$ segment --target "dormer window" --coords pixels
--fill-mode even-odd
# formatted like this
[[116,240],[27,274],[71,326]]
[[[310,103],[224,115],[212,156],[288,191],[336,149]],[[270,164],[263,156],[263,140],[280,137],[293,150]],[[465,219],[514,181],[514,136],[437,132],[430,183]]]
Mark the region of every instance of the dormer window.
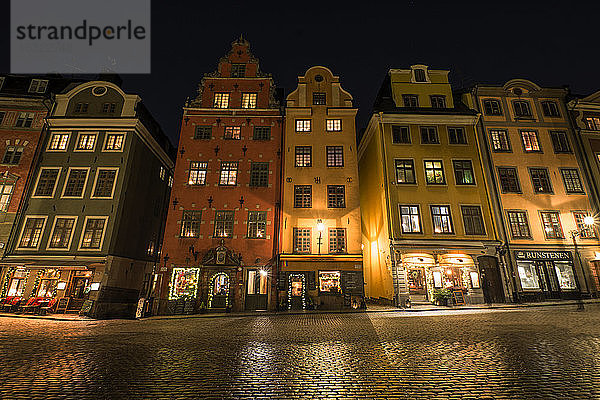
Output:
[[244,64],[232,64],[231,69],[231,77],[234,78],[241,78],[245,77],[245,73],[246,65]]
[[88,110],[89,104],[87,103],[77,103],[75,107],[75,113],[86,113]]
[[37,94],[45,93],[48,85],[49,80],[33,79],[32,78],[29,89],[29,93],[39,93]]
[[413,70],[415,82],[424,82],[428,81],[426,79],[425,70],[423,69],[415,69]]
[[417,95],[409,94],[405,94],[401,96],[403,97],[404,107],[418,107],[418,97]]
[[444,95],[432,95],[431,97],[430,95],[432,109],[433,108],[446,108],[446,104],[445,97]]
[[313,105],[326,105],[326,93],[322,92],[314,92],[313,95]]

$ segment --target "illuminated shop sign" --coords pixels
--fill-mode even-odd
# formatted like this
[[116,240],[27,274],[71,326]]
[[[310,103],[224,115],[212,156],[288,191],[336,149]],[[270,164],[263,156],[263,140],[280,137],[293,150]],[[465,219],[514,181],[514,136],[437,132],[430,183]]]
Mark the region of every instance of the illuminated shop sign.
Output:
[[515,256],[517,259],[532,260],[571,260],[571,253],[562,251],[515,251]]

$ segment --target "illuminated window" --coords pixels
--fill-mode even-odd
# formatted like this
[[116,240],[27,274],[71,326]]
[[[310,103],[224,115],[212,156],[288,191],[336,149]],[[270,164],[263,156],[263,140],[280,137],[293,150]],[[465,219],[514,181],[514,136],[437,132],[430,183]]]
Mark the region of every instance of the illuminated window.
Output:
[[406,94],[402,95],[404,106],[405,107],[418,107],[418,97],[417,95],[409,94]]
[[515,114],[516,117],[531,117],[532,115],[531,108],[529,102],[524,100],[517,100],[513,101],[513,107]]
[[312,146],[295,146],[295,167],[312,167]]
[[498,172],[501,188],[502,193],[520,193],[521,191],[518,176],[517,169],[513,167],[499,167]]
[[412,184],[416,183],[416,179],[414,165],[414,161],[410,159],[395,159],[396,179],[396,183],[407,184]]
[[233,237],[234,211],[216,211],[215,218],[215,226],[214,237],[220,238],[224,238]]
[[200,272],[199,268],[173,268],[170,285],[169,296],[169,300],[175,300],[181,298],[195,298],[197,294],[198,283]]
[[587,129],[592,130],[600,130],[600,117],[588,117],[584,119],[586,120],[585,121]]
[[294,185],[294,208],[312,208],[312,185]]
[[448,127],[449,143],[452,144],[467,144],[466,136],[465,133],[464,128],[460,127]]
[[40,173],[34,194],[35,197],[49,197],[53,196],[56,183],[60,170],[59,168],[42,168]]
[[220,177],[219,184],[226,186],[234,186],[237,184],[238,162],[221,162]]
[[411,140],[410,131],[408,126],[403,126],[393,125],[392,128],[392,143],[397,144],[410,144]]
[[446,108],[446,101],[445,96],[441,95],[432,95],[430,96],[431,104],[432,108]]
[[63,197],[79,197],[83,196],[83,192],[87,178],[88,169],[80,169],[74,168],[69,170],[68,176],[66,181],[65,186],[63,193]]
[[257,93],[243,93],[242,96],[242,108],[252,109],[257,107]]
[[269,162],[251,162],[250,181],[250,187],[268,187],[269,173]]
[[486,235],[481,208],[482,207],[476,206],[461,206],[461,210],[462,214],[465,232],[466,235]]
[[341,293],[341,274],[339,271],[335,271],[329,272],[319,271],[319,292],[337,293]]
[[229,106],[229,93],[215,93],[214,98],[214,108],[228,108]]
[[14,180],[10,180],[2,179],[0,182],[0,212],[4,212],[8,211],[8,207],[9,207],[12,196],[14,190],[15,182]]
[[62,218],[57,218],[54,227],[48,247],[54,249],[68,249],[71,236],[76,219],[73,217],[66,218],[60,217]]
[[166,177],[166,169],[161,164],[159,171],[159,175],[160,179],[164,181]]
[[95,134],[85,134],[81,133],[83,134],[79,134],[76,145],[76,150],[86,151],[93,150],[95,146],[97,135]]
[[36,93],[40,94],[46,92],[49,81],[48,80],[36,79],[32,79],[30,83],[29,92],[30,93]]
[[499,100],[493,99],[487,99],[483,101],[484,107],[484,111],[486,115],[497,116],[501,116],[502,114],[502,110],[501,105]]
[[98,168],[97,175],[92,197],[95,198],[111,198],[113,195],[114,187],[117,174],[117,169],[113,168],[109,169],[103,168]]
[[329,228],[329,253],[347,253],[346,244],[346,229],[342,228]]
[[15,165],[18,164],[21,158],[24,148],[22,147],[8,146],[4,155],[2,164],[11,164]]
[[570,194],[583,194],[585,193],[577,168],[565,168],[560,170],[564,184],[566,192]]
[[105,143],[104,150],[111,151],[119,151],[123,149],[124,135],[125,134],[107,134]]
[[421,136],[421,144],[439,144],[439,138],[437,130],[437,128],[433,126],[429,126],[431,127],[422,127],[420,128]]
[[596,238],[596,234],[593,226],[586,225],[584,221],[586,217],[590,216],[590,212],[572,212],[578,229],[580,233],[580,237],[584,239],[589,238]]
[[560,117],[560,113],[559,112],[557,103],[553,101],[544,101],[540,104],[542,104],[542,108],[544,116],[551,117]]
[[263,211],[249,211],[248,218],[248,238],[255,238],[262,239],[266,238],[267,212]]
[[297,120],[295,121],[296,125],[296,132],[310,132],[311,130],[311,120]]
[[402,233],[421,233],[420,214],[418,205],[399,205],[400,215],[400,220],[402,229]]
[[541,211],[540,214],[545,235],[546,239],[560,239],[564,237],[560,221],[559,212],[553,211]]
[[60,271],[56,269],[46,269],[41,271],[39,278],[40,279],[37,292],[37,297],[54,297],[54,292],[58,283],[58,280],[60,276]]
[[511,152],[510,140],[508,134],[506,130],[490,130],[490,136],[492,148],[493,152]]
[[37,248],[40,240],[45,222],[45,218],[39,217],[27,217],[25,222],[23,231],[21,235],[21,239],[19,245],[20,248]]
[[267,126],[255,126],[253,132],[253,140],[270,140],[271,138],[271,127]]
[[423,162],[424,164],[427,184],[431,184],[433,185],[437,184],[442,185],[446,183],[443,169],[443,165],[441,160],[428,160]]
[[232,64],[231,67],[231,77],[234,78],[240,78],[245,77],[246,64]]
[[201,219],[202,211],[186,210],[182,213],[181,232],[181,237],[188,238],[196,238],[200,236]]
[[81,244],[81,248],[86,249],[100,249],[103,237],[105,225],[106,225],[106,218],[97,218],[90,217],[86,221]]
[[514,239],[527,239],[531,238],[531,235],[527,215],[525,211],[517,210],[507,211],[507,216],[509,224],[511,235]]
[[342,123],[341,119],[327,119],[326,122],[326,130],[329,132],[340,132],[342,129]]
[[191,162],[190,165],[189,175],[188,182],[189,185],[206,185],[206,179],[208,163],[206,162]]
[[472,164],[470,160],[452,160],[453,165],[456,185],[474,185],[475,183],[474,174]]
[[15,124],[15,127],[19,127],[28,128],[32,126],[33,119],[35,115],[34,113],[29,112],[21,112],[19,114]]
[[450,208],[449,206],[437,205],[431,205],[430,207],[431,209],[434,233],[439,234],[449,234],[453,233],[452,218],[451,220]]
[[239,126],[226,126],[224,132],[224,138],[226,139],[230,139],[237,140],[241,139],[241,127]]
[[313,95],[313,105],[326,105],[326,93],[322,92],[314,92]]
[[328,208],[346,208],[345,199],[345,185],[327,185],[327,200]]
[[293,245],[294,253],[303,254],[309,254],[311,251],[311,228],[293,228]]
[[537,193],[552,193],[552,188],[550,179],[547,168],[530,168],[530,174],[534,191]]
[[54,133],[56,134],[52,134],[49,145],[48,150],[66,150],[67,148],[68,143],[69,139],[69,134],[67,133]]
[[210,126],[196,126],[195,129],[194,135],[194,139],[207,140],[211,139],[212,137],[212,127]]
[[21,297],[24,293],[25,286],[27,279],[29,273],[25,270],[16,270],[12,275],[8,289],[7,296],[11,297],[12,296],[16,296]]
[[572,153],[569,141],[565,132],[550,132],[550,135],[554,150],[555,153]]
[[343,150],[343,146],[326,146],[327,167],[343,167],[344,165]]
[[541,152],[541,150],[538,139],[537,132],[533,131],[521,131],[521,135],[524,149],[525,152]]

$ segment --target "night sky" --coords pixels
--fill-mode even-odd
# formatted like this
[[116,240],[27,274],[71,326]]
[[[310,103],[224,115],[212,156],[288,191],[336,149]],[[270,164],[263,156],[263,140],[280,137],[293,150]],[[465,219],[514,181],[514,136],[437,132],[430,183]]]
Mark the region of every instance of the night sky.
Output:
[[[375,95],[388,68],[402,68],[418,63],[452,71],[450,78],[455,87],[469,86],[477,82],[503,83],[512,78],[527,78],[540,85],[555,86],[569,85],[574,93],[587,94],[600,89],[600,35],[598,30],[600,11],[597,1],[577,2],[561,2],[524,0],[468,3],[447,1],[399,1],[389,4],[366,1],[357,6],[355,2],[333,3],[301,3],[281,1],[277,3],[222,1],[154,1],[152,12],[152,75],[123,75],[125,92],[138,93],[171,139],[177,143],[182,106],[186,98],[194,95],[203,74],[215,70],[219,59],[229,51],[231,42],[242,34],[250,41],[252,51],[259,60],[263,71],[272,74],[277,85],[288,93],[296,87],[297,77],[314,65],[324,65],[340,76],[342,87],[351,93],[359,110],[357,130],[365,126]],[[9,49],[7,12],[3,17],[4,33],[0,39],[0,48]],[[0,70],[9,72],[8,51],[2,51]]]

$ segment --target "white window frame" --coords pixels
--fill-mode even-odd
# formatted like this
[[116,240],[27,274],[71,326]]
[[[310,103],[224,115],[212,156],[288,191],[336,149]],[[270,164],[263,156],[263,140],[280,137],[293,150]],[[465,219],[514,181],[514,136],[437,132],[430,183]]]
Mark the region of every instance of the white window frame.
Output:
[[[47,92],[49,80],[41,79],[33,79],[30,81],[30,85],[28,91],[30,93],[42,94]],[[43,92],[39,89],[42,84],[43,86]]]
[[[126,132],[115,131],[117,132],[109,131],[111,132],[105,132],[101,151],[104,152],[122,153],[124,148],[126,144],[126,139],[127,137]],[[115,149],[106,149],[106,145],[108,140],[109,135],[122,135],[123,139],[121,149],[113,150]]]
[[[41,167],[39,171],[31,198],[42,199],[49,199],[54,198],[58,184],[60,178],[62,174],[62,167],[58,167],[44,166],[45,167]],[[47,169],[59,170],[53,190],[52,195],[50,196],[36,196],[35,193],[36,193],[39,182],[42,172]]]
[[[71,133],[72,132],[52,132],[49,139],[46,150],[48,152],[65,152],[68,150],[70,141]],[[52,139],[55,135],[65,135],[67,136],[67,140],[66,144],[65,149],[51,149]]]
[[[45,227],[47,223],[48,215],[26,215],[25,219],[21,227],[16,249],[19,250],[39,250],[43,237],[45,231]],[[36,218],[34,219],[43,218],[45,223],[43,223],[41,232],[39,240],[36,247],[20,247],[25,226],[29,218]]]
[[[77,226],[78,216],[70,215],[56,215],[54,218],[49,236],[46,245],[46,250],[51,251],[70,251],[75,231]],[[66,248],[56,248],[50,247],[54,232],[56,223],[58,218],[70,219],[74,219],[73,227],[69,239],[68,244]]]
[[[117,181],[119,174],[119,167],[98,167],[95,174],[93,186],[92,185],[92,190],[90,196],[91,199],[113,199],[114,197],[114,193],[117,185]],[[94,196],[94,195],[96,188],[98,178],[100,170],[112,170],[116,171],[115,177],[110,197],[104,197]]]
[[[84,198],[88,183],[89,179],[90,171],[90,167],[83,167],[73,166],[75,167],[70,167],[67,169],[67,173],[64,180],[63,187],[60,198],[73,199],[80,199]],[[74,170],[72,169],[85,170],[86,170],[86,176],[81,196],[66,196],[64,195],[69,178],[71,170]]]
[[[85,131],[80,131],[82,132],[78,132],[75,144],[73,151],[76,152],[94,152],[96,148],[98,141],[98,132],[94,131],[89,132]],[[81,135],[91,135],[95,136],[94,145],[92,149],[78,149],[79,142]]]
[[[109,216],[86,216],[82,228],[80,238],[77,250],[79,251],[83,251],[98,252],[102,251],[103,246],[106,232],[109,218]],[[83,239],[85,234],[85,230],[89,219],[104,219],[105,221],[101,238],[99,248],[82,248]]]

